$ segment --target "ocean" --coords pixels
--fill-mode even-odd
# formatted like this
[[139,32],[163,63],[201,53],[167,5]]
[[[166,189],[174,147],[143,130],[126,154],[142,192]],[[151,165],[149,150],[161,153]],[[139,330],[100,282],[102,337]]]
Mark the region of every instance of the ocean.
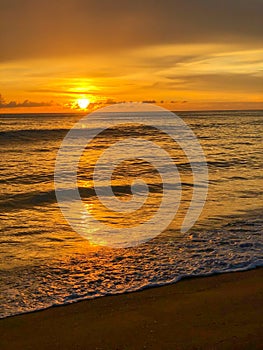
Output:
[[[76,122],[82,118],[83,114],[0,114],[1,174],[0,179],[1,237],[0,241],[1,257],[1,318],[49,307],[112,294],[124,293],[176,282],[185,277],[209,275],[219,273],[246,270],[263,265],[263,244],[262,234],[263,178],[262,170],[263,162],[263,111],[208,111],[203,112],[181,112],[177,113],[194,132],[203,148],[209,172],[209,185],[207,199],[199,219],[187,233],[181,233],[180,227],[192,197],[193,181],[187,158],[180,149],[172,150],[182,181],[182,197],[180,207],[173,221],[161,234],[141,244],[126,248],[114,248],[99,245],[84,238],[73,230],[64,217],[58,205],[54,185],[54,172],[57,153],[63,139]],[[92,142],[81,158],[78,170],[78,187],[83,202],[92,215],[110,227],[122,227],[126,229],[150,218],[158,207],[163,188],[155,168],[143,160],[129,159],[116,169],[113,180],[113,192],[124,204],[131,199],[131,179],[142,176],[150,185],[149,200],[143,210],[136,214],[117,215],[103,208],[97,197],[92,184],[92,169],[99,152],[126,135],[134,138],[143,135],[161,143],[163,148],[174,149],[170,139],[161,138],[149,128],[134,127],[128,124],[105,132]],[[154,229],[149,224],[145,231]]]

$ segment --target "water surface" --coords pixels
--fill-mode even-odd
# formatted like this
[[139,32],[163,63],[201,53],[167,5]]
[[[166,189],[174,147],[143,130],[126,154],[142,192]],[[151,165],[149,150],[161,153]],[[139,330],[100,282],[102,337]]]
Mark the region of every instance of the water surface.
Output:
[[124,227],[146,220],[154,214],[162,194],[162,184],[154,168],[142,161],[129,160],[116,170],[113,179],[113,192],[123,201],[130,200],[130,183],[134,177],[143,177],[150,185],[150,196],[148,204],[137,216],[117,216],[101,207],[92,184],[92,168],[99,153],[108,145],[126,136],[144,136],[150,138],[172,152],[182,179],[183,195],[180,208],[173,222],[161,235],[142,245],[126,249],[114,249],[97,246],[84,239],[71,229],[59,210],[54,189],[54,168],[57,151],[68,130],[82,117],[76,114],[24,115],[0,115],[1,169],[1,192],[0,196],[1,218],[1,317],[84,299],[136,290],[147,287],[175,282],[184,276],[201,275],[251,268],[262,264],[262,207],[263,201],[262,160],[263,111],[241,111],[219,112],[185,112],[179,114],[197,135],[206,156],[209,170],[209,191],[207,200],[200,219],[187,235],[180,234],[179,227],[190,201],[193,187],[191,170],[184,152],[147,128],[120,127],[102,134],[83,154],[79,165],[78,184],[82,200],[95,217],[110,225]]

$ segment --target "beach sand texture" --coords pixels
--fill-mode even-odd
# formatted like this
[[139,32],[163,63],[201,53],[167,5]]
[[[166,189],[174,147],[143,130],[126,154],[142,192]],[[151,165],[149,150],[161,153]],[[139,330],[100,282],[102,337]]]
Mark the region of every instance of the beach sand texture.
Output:
[[2,342],[1,349],[35,349],[69,349],[106,350],[173,349],[262,349],[262,330],[263,318],[262,314],[263,298],[263,268],[255,270],[203,277],[184,280],[176,284],[146,290],[139,292],[99,298],[59,307],[55,307],[42,311],[7,318],[0,321]]

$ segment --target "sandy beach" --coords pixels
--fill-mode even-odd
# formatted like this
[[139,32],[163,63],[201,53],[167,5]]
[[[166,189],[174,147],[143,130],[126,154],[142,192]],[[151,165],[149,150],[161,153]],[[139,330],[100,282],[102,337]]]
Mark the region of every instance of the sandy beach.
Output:
[[93,350],[155,349],[262,349],[262,328],[263,318],[261,313],[263,304],[262,292],[263,288],[263,268],[255,270],[182,280],[176,284],[146,290],[139,292],[99,298],[45,310],[7,318],[0,321],[2,340],[1,349],[89,349]]

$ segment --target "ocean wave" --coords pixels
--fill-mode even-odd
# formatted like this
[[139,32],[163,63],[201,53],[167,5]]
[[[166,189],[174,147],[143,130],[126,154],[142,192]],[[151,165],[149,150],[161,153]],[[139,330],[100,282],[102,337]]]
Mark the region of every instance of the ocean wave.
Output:
[[[2,259],[1,288],[3,297],[1,301],[2,317],[106,295],[123,293],[176,282],[183,278],[250,269],[262,265],[263,236],[262,231],[262,161],[261,142],[262,112],[213,112],[181,113],[197,135],[204,149],[207,158],[210,180],[207,201],[199,222],[185,235],[180,233],[176,225],[172,225],[155,239],[139,246],[127,249],[113,249],[94,246],[74,232],[63,217],[58,208],[53,183],[54,164],[61,140],[79,117],[65,116],[10,116],[1,118],[0,142],[2,147],[1,192],[0,199],[2,235],[0,245]],[[139,137],[153,131],[146,127],[131,128],[127,126],[104,132],[93,146],[93,152],[101,151],[112,141],[121,139],[122,135],[129,137]],[[85,164],[80,164],[78,176],[79,192],[85,204],[95,205],[96,192],[92,185],[91,171],[94,162],[90,162],[88,150]],[[159,199],[163,186],[153,169],[146,168],[144,164],[133,162],[128,176],[139,178],[143,175],[149,186],[149,191]],[[191,168],[187,158],[173,155],[180,174],[183,190],[188,196],[183,199],[183,205],[188,205],[193,191]],[[119,172],[112,189],[116,196],[131,194],[131,187],[124,181],[127,169]],[[63,193],[70,202],[72,191],[68,190]],[[79,135],[85,136],[85,131],[79,131]]]

